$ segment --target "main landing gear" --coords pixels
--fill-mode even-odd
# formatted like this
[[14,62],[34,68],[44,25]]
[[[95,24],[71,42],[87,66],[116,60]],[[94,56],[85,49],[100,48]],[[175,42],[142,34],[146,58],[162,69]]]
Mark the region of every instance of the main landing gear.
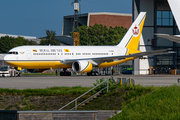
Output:
[[60,76],[71,76],[71,72],[67,71],[66,67],[65,69],[64,67],[63,71],[60,72]]
[[96,71],[92,71],[88,73],[87,72],[87,76],[98,76],[100,74]]

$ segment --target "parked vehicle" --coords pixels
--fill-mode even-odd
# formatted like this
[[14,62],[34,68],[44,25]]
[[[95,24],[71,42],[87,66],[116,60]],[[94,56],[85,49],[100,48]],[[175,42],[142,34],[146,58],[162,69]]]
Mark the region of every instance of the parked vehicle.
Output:
[[132,74],[132,70],[126,70],[121,73],[123,74]]
[[6,76],[12,77],[21,76],[21,75],[17,70],[12,67],[8,66],[1,66],[0,69],[0,77],[8,77]]

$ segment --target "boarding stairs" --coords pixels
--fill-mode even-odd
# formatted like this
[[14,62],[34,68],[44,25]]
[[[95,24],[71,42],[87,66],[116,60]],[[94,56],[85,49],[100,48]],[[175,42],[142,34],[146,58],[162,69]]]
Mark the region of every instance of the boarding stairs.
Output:
[[[64,106],[59,109],[60,110],[62,110],[73,103],[75,103],[75,106],[69,110],[78,110],[76,109],[80,106],[84,106],[85,105],[95,98],[97,98],[97,96],[101,95],[102,91],[106,89],[108,93],[109,86],[109,82],[110,78],[107,79],[99,84],[88,91],[75,99],[68,103]],[[102,85],[103,85],[106,84],[106,86],[97,92],[93,95],[81,102],[82,103],[76,104],[78,103],[78,99],[79,99],[86,95],[90,92],[91,92],[98,87]]]

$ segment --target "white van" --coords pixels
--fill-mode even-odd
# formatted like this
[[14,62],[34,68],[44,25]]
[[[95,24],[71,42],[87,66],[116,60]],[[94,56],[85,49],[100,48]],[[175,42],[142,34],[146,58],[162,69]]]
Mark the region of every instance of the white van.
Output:
[[1,66],[0,69],[0,77],[8,77],[6,76],[15,77],[19,75],[17,73],[19,72],[15,70],[17,69],[12,68],[9,66]]

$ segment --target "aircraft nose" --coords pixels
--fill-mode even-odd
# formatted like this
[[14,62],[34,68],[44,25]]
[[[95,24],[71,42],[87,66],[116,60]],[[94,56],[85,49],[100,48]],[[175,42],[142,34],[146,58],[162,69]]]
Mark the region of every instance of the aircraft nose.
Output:
[[4,61],[7,61],[9,57],[7,55],[5,56],[4,57]]

